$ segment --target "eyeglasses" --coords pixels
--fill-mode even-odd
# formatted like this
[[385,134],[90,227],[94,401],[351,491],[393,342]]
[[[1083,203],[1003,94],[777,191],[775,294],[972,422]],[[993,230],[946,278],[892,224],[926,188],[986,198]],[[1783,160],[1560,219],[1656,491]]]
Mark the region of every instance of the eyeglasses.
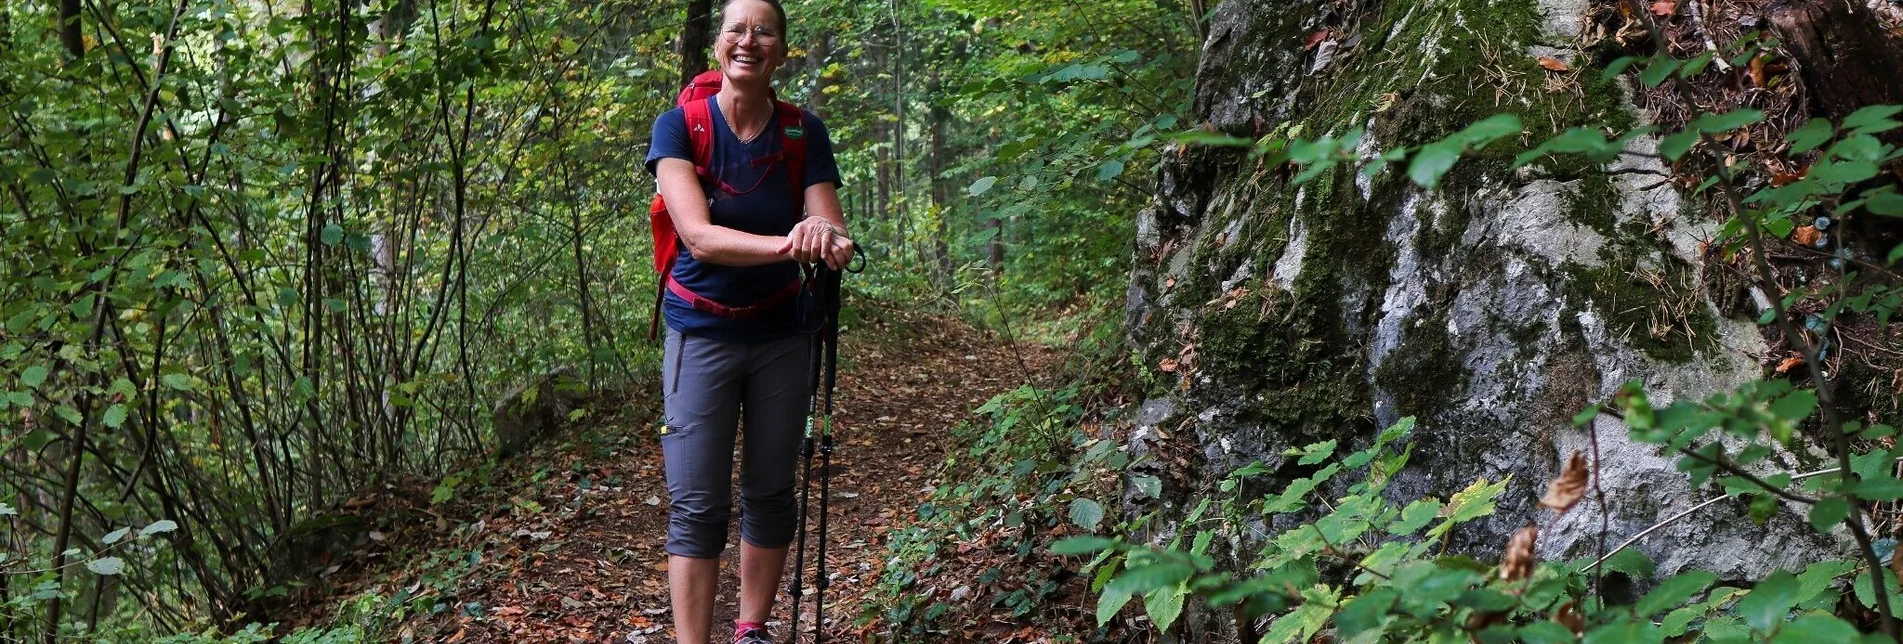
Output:
[[766,44],[772,44],[777,42],[781,36],[778,32],[765,25],[755,25],[750,28],[742,23],[731,23],[723,27],[722,35],[728,42],[737,43],[745,39],[746,35],[750,32],[756,41]]

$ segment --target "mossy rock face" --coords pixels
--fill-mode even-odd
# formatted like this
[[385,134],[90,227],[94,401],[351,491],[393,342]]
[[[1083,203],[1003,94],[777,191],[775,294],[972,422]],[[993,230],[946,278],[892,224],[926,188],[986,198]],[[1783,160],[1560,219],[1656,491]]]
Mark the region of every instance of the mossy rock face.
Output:
[[[1461,161],[1436,191],[1419,190],[1392,168],[1375,175],[1345,164],[1297,186],[1287,168],[1268,167],[1233,150],[1187,149],[1162,168],[1156,204],[1141,215],[1129,335],[1152,375],[1150,428],[1188,428],[1202,448],[1188,479],[1206,485],[1257,459],[1278,467],[1287,448],[1332,438],[1357,445],[1400,416],[1417,416],[1415,467],[1395,478],[1396,494],[1446,496],[1479,478],[1512,479],[1498,516],[1453,536],[1454,548],[1493,553],[1511,530],[1539,515],[1534,503],[1567,454],[1587,447],[1587,434],[1569,423],[1572,414],[1636,378],[1663,397],[1701,396],[1760,376],[1761,337],[1752,325],[1714,312],[1699,262],[1698,239],[1711,230],[1660,178],[1668,171],[1640,154],[1603,166],[1577,160],[1546,160],[1516,171],[1514,156],[1553,133],[1581,125],[1633,126],[1638,120],[1620,80],[1600,80],[1605,55],[1562,48],[1571,38],[1551,32],[1577,22],[1586,4],[1577,0],[1277,1],[1225,2],[1215,12],[1198,79],[1196,117],[1217,131],[1254,138],[1273,133],[1309,137],[1363,131],[1362,156],[1438,139],[1492,113],[1514,112],[1529,130],[1522,140],[1502,140]],[[1746,521],[1685,524],[1644,545],[1666,573],[1695,565],[1742,579],[1806,558],[1824,548],[1807,529],[1778,520],[1759,528]],[[1626,440],[1622,426],[1599,427],[1600,446],[1621,455],[1603,471],[1616,528],[1643,527],[1706,496],[1688,488],[1672,462]],[[1541,535],[1543,556],[1569,556],[1596,531],[1597,517],[1571,512]],[[1540,56],[1562,59],[1578,73],[1554,74],[1539,66]],[[1779,545],[1742,558],[1729,545],[1755,541]],[[1647,153],[1656,141],[1640,139],[1633,150]]]

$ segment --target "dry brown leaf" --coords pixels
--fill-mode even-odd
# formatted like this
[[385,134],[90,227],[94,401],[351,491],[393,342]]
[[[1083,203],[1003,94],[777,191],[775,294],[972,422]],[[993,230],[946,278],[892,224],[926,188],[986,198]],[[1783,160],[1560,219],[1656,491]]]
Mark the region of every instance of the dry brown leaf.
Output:
[[1549,483],[1549,489],[1538,504],[1562,514],[1567,511],[1582,499],[1586,491],[1588,480],[1587,462],[1582,452],[1575,450],[1558,478]]
[[1650,10],[1654,15],[1663,17],[1673,15],[1676,11],[1677,2],[1671,0],[1661,0],[1651,5]]
[[1781,361],[1775,369],[1776,373],[1782,374],[1794,367],[1804,363],[1803,357],[1794,354]]
[[1795,172],[1773,172],[1771,183],[1773,187],[1781,187],[1792,183],[1803,178],[1808,174],[1809,168],[1805,167]]
[[1791,241],[1797,244],[1808,247],[1814,245],[1821,235],[1820,232],[1813,226],[1807,225],[1796,228],[1792,234]]
[[1506,548],[1505,556],[1500,566],[1499,574],[1503,581],[1516,581],[1529,578],[1538,560],[1533,552],[1538,531],[1534,525],[1528,524],[1513,534]]
[[1576,602],[1568,601],[1557,609],[1553,616],[1553,620],[1569,629],[1576,635],[1582,634],[1584,629],[1584,622],[1582,616],[1576,611]]
[[1557,72],[1565,72],[1570,70],[1569,66],[1564,62],[1556,58],[1548,56],[1543,56],[1538,58],[1538,62],[1540,66],[1550,71]]
[[1330,30],[1325,29],[1311,33],[1307,38],[1304,47],[1305,50],[1311,50],[1317,47],[1321,43],[1327,39],[1330,34]]

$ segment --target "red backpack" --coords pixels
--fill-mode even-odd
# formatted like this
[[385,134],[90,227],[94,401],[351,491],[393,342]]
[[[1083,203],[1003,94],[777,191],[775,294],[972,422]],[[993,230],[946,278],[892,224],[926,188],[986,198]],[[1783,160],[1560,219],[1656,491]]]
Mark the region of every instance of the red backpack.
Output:
[[[698,310],[731,320],[746,319],[770,310],[798,293],[798,279],[760,301],[746,306],[731,307],[694,293],[673,279],[672,272],[681,244],[664,200],[657,192],[650,206],[650,222],[654,245],[654,266],[659,275],[655,306],[650,328],[650,340],[657,336],[663,293],[671,291]],[[695,172],[701,178],[712,183],[715,189],[737,194],[742,193],[714,177],[709,167],[714,145],[714,127],[707,99],[718,93],[723,79],[722,71],[715,69],[698,74],[677,96],[677,105],[683,109],[692,150]],[[806,154],[802,111],[796,106],[775,98],[774,105],[781,145],[780,153],[754,161],[757,165],[784,161],[796,195],[803,201],[802,180]]]

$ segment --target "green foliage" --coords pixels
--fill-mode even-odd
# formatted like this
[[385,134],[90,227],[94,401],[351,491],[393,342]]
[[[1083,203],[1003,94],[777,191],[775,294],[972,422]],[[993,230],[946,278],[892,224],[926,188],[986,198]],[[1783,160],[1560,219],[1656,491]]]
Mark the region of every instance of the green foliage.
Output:
[[[1113,622],[1138,593],[1184,593],[1217,609],[1236,606],[1238,631],[1253,632],[1257,619],[1270,618],[1263,641],[1305,641],[1328,626],[1352,641],[1430,641],[1453,637],[1496,641],[1661,641],[1667,637],[1709,640],[1845,641],[1858,636],[1857,626],[1831,613],[1846,585],[1865,608],[1903,601],[1866,541],[1859,562],[1818,562],[1799,574],[1777,572],[1747,590],[1711,588],[1715,575],[1693,569],[1661,582],[1632,606],[1608,605],[1597,589],[1594,567],[1646,581],[1655,571],[1652,563],[1636,550],[1616,550],[1600,562],[1544,563],[1526,577],[1504,562],[1498,572],[1469,558],[1436,556],[1429,542],[1406,538],[1424,529],[1431,540],[1492,513],[1505,485],[1482,480],[1447,499],[1417,499],[1398,506],[1383,494],[1386,474],[1405,462],[1406,450],[1387,450],[1387,435],[1372,447],[1335,462],[1336,441],[1325,441],[1291,452],[1301,465],[1320,467],[1257,499],[1228,496],[1242,487],[1224,481],[1213,515],[1229,518],[1211,529],[1197,519],[1211,503],[1204,497],[1180,528],[1234,535],[1245,531],[1240,516],[1259,517],[1277,532],[1258,536],[1262,551],[1246,572],[1220,566],[1194,549],[1182,551],[1178,537],[1164,544],[1092,536],[1058,541],[1052,553],[1095,557],[1098,623]],[[1765,380],[1708,397],[1655,407],[1637,382],[1575,419],[1587,425],[1601,412],[1618,413],[1635,440],[1681,456],[1678,466],[1698,489],[1710,483],[1749,501],[1752,519],[1762,523],[1791,501],[1810,506],[1813,526],[1827,534],[1843,524],[1862,536],[1858,506],[1903,499],[1903,485],[1892,466],[1903,453],[1895,449],[1851,451],[1844,434],[1889,437],[1894,429],[1840,422],[1829,398],[1785,380]],[[1701,192],[1716,185],[1733,206],[1719,243],[1729,252],[1747,248],[1762,257],[1765,237],[1791,235],[1797,218],[1821,210],[1840,220],[1859,211],[1886,216],[1899,206],[1893,185],[1862,185],[1903,154],[1874,135],[1903,126],[1887,119],[1903,109],[1876,107],[1860,111],[1840,125],[1809,125],[1792,134],[1793,148],[1822,150],[1810,173],[1782,185],[1763,185],[1741,195],[1722,163],[1712,162]],[[1794,350],[1817,369],[1837,316],[1848,310],[1887,321],[1899,305],[1882,286],[1851,296],[1846,273],[1833,294],[1814,288],[1780,297],[1762,323],[1779,323]],[[1477,122],[1443,139],[1380,153],[1374,168],[1406,159],[1411,181],[1433,187],[1462,158],[1496,138],[1521,131],[1519,121],[1504,117]],[[1342,162],[1362,162],[1360,129],[1337,137],[1274,139],[1247,144],[1251,155],[1300,167],[1295,184],[1323,175]],[[1612,133],[1582,128],[1563,131],[1516,158],[1515,166],[1554,156],[1579,155],[1599,164],[1611,160],[1649,127]],[[1685,160],[1720,135],[1760,122],[1765,114],[1749,109],[1693,116],[1684,128],[1665,137],[1659,151],[1667,160]],[[1818,420],[1846,467],[1798,474],[1765,469]],[[1708,58],[1683,63],[1656,59],[1640,76],[1650,86],[1696,72]],[[1172,599],[1144,604],[1154,625],[1166,631],[1182,610]],[[1787,311],[1801,298],[1823,299],[1825,310],[1797,322]],[[1759,275],[1763,289],[1782,294],[1775,275]],[[1203,145],[1244,145],[1237,141],[1209,137]],[[1319,495],[1346,484],[1348,495]]]
[[[393,481],[432,480],[482,460],[495,443],[488,421],[493,399],[527,377],[568,364],[599,385],[629,386],[653,352],[634,341],[648,308],[604,303],[643,302],[654,286],[636,205],[654,192],[637,169],[651,120],[669,104],[678,69],[647,69],[664,58],[679,9],[548,2],[495,11],[480,3],[307,3],[288,13],[266,4],[195,1],[102,5],[75,18],[76,53],[58,38],[55,3],[10,3],[0,17],[0,187],[0,255],[0,449],[10,454],[4,497],[24,500],[0,561],[0,637],[38,638],[41,630],[152,635],[269,617],[270,599],[323,567],[294,545],[294,527],[364,491]],[[142,539],[114,531],[150,523]]]
[[[1856,633],[1855,626],[1827,612],[1837,601],[1846,576],[1862,573],[1852,562],[1820,562],[1797,574],[1779,571],[1748,590],[1711,587],[1717,576],[1694,569],[1660,581],[1633,604],[1605,604],[1590,595],[1594,577],[1582,563],[1542,562],[1523,579],[1470,558],[1438,554],[1432,544],[1408,536],[1436,516],[1447,530],[1491,515],[1501,487],[1480,481],[1441,504],[1432,498],[1399,505],[1389,500],[1384,475],[1404,465],[1408,452],[1405,433],[1412,419],[1406,419],[1365,448],[1344,457],[1327,457],[1329,476],[1346,495],[1322,494],[1305,478],[1255,501],[1226,491],[1214,497],[1218,508],[1213,521],[1184,520],[1200,545],[1247,529],[1242,517],[1257,517],[1278,527],[1279,534],[1255,541],[1262,549],[1242,571],[1226,568],[1194,547],[1183,551],[1177,541],[1158,546],[1123,538],[1069,537],[1049,546],[1054,555],[1095,558],[1085,567],[1103,581],[1095,614],[1101,625],[1118,620],[1134,596],[1165,598],[1143,604],[1156,628],[1165,631],[1180,612],[1179,596],[1201,602],[1213,609],[1235,609],[1238,628],[1269,618],[1263,642],[1301,642],[1330,627],[1348,641],[1439,641],[1453,637],[1492,641],[1576,641],[1565,620],[1576,618],[1586,641],[1660,641],[1669,636],[1690,641],[1722,641],[1734,636],[1768,639],[1800,638],[1822,633]],[[1652,577],[1652,562],[1630,549],[1605,562],[1607,568],[1643,581]],[[1331,454],[1334,446],[1318,442],[1294,453]]]
[[[961,473],[936,489],[919,508],[916,522],[892,533],[888,548],[894,560],[861,622],[883,621],[885,630],[902,639],[943,637],[975,619],[971,614],[989,609],[1015,619],[1031,615],[1060,591],[1068,571],[1040,564],[1041,548],[1055,533],[1089,533],[1124,524],[1123,518],[1105,511],[1103,483],[1135,465],[1127,451],[1114,441],[1088,435],[1078,429],[1083,416],[1076,388],[1050,390],[1025,387],[992,398],[977,409],[983,422],[957,428],[960,440],[971,447],[946,459],[946,469]],[[957,579],[971,597],[995,597],[991,606],[938,601],[921,589],[938,587],[947,579]],[[1141,580],[1131,580],[1116,588],[1129,599],[1142,595],[1160,610],[1181,610],[1169,590],[1142,586]],[[959,554],[975,542],[991,543],[990,552],[1003,553],[982,572],[960,566],[969,565]],[[1069,546],[1098,546],[1110,541],[1085,538]]]

